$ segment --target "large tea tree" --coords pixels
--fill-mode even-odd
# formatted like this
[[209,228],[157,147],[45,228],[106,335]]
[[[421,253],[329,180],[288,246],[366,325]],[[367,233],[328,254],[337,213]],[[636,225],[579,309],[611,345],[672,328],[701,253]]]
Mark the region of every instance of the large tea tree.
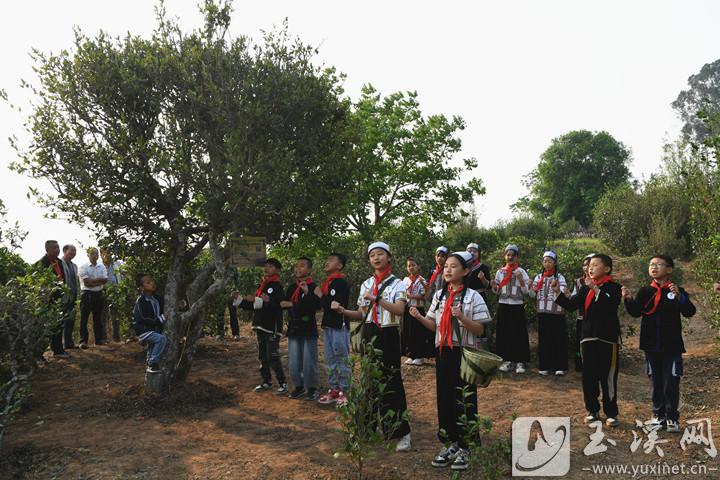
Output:
[[[225,288],[228,232],[264,236],[271,242],[286,240],[300,232],[328,227],[342,211],[335,206],[342,204],[346,173],[353,169],[347,133],[349,102],[343,98],[338,74],[313,65],[314,49],[287,35],[287,27],[264,35],[261,42],[228,35],[231,6],[207,1],[201,8],[205,20],[202,28],[186,34],[159,9],[158,27],[150,39],[131,35],[115,39],[102,32],[92,38],[77,30],[72,50],[51,54],[34,51],[39,84],[32,87],[36,98],[27,125],[31,144],[17,147],[21,157],[14,168],[51,184],[53,192],[37,195],[50,212],[65,215],[136,255],[166,256],[168,266],[165,288],[168,345],[162,366],[168,380],[176,382],[186,379],[208,302]],[[208,247],[214,259],[200,271],[193,270],[194,259]]]

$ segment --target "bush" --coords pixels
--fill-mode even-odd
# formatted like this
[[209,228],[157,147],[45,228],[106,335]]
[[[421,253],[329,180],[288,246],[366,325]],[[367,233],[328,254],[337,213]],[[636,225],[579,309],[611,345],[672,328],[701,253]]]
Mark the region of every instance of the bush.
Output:
[[615,189],[607,191],[600,199],[596,205],[594,216],[593,227],[602,241],[615,251],[624,256],[628,256],[637,252],[639,242],[645,233],[641,227],[647,220],[643,215],[641,197],[630,185],[626,184]]

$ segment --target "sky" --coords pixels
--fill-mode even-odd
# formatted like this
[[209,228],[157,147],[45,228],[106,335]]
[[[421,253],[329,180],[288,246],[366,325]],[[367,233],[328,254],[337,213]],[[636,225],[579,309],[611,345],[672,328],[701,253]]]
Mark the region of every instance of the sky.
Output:
[[[562,1],[558,0],[434,2],[424,1],[257,1],[235,0],[231,34],[255,37],[288,19],[290,31],[304,41],[319,47],[318,62],[333,66],[347,75],[346,92],[356,99],[363,84],[372,83],[383,95],[398,91],[417,91],[424,114],[460,115],[468,125],[461,135],[463,146],[461,157],[476,157],[480,164],[474,175],[482,177],[488,193],[475,201],[481,226],[490,226],[513,215],[510,205],[527,193],[521,178],[532,170],[552,139],[574,129],[606,130],[632,150],[631,173],[640,180],[660,168],[663,144],[677,137],[681,124],[670,104],[702,65],[720,58],[720,2],[712,0],[656,1]],[[8,220],[18,220],[29,233],[19,253],[29,262],[43,255],[43,242],[48,238],[85,247],[96,243],[90,232],[63,220],[43,219],[43,210],[25,196],[30,185],[46,191],[50,186],[10,172],[6,166],[18,156],[6,139],[13,134],[27,144],[23,126],[32,98],[20,85],[21,79],[35,81],[29,54],[33,47],[48,53],[72,48],[74,26],[92,36],[101,29],[119,37],[129,32],[147,37],[156,25],[153,0],[59,2],[40,0],[33,2],[7,2],[0,20],[0,84],[19,111],[0,101],[0,196],[9,211]],[[195,0],[166,0],[166,9],[187,31],[202,23]],[[82,263],[87,259],[81,250],[76,261]]]

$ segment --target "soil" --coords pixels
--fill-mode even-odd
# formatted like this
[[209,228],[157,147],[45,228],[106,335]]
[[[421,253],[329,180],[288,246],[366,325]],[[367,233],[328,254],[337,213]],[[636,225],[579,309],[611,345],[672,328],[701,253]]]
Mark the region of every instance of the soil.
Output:
[[[119,343],[73,351],[70,360],[49,360],[32,381],[33,396],[6,433],[0,454],[0,478],[32,479],[349,479],[356,472],[347,458],[332,455],[341,447],[342,437],[334,410],[305,400],[292,400],[273,392],[253,393],[259,378],[254,337],[248,325],[243,326],[239,341],[202,338],[188,383],[165,398],[144,397],[144,352],[138,343]],[[650,391],[637,336],[626,338],[621,353],[619,385],[620,427],[604,427],[605,436],[617,442],[605,452],[587,457],[583,452],[592,430],[585,426],[580,374],[572,371],[566,377],[540,377],[533,368],[523,375],[503,374],[479,392],[481,414],[492,420],[493,429],[482,437],[485,446],[510,437],[512,416],[569,416],[571,420],[571,469],[565,478],[599,478],[587,469],[594,464],[670,464],[703,465],[708,468],[703,478],[720,478],[720,457],[710,458],[698,444],[680,449],[680,434],[659,433],[665,458],[653,451],[646,454],[641,446],[634,454],[630,450],[636,420],[647,420],[651,414]],[[450,469],[433,469],[429,462],[440,446],[436,437],[435,375],[432,361],[423,366],[402,366],[411,419],[413,446],[411,453],[380,452],[369,460],[367,479],[446,479],[451,477]],[[720,361],[713,333],[703,320],[702,307],[686,333],[685,375],[682,383],[681,420],[709,418],[717,425],[720,420]],[[478,468],[461,474],[463,478],[483,478]],[[503,463],[501,478],[510,477],[510,463]],[[287,366],[286,340],[282,340],[283,360]],[[601,478],[630,478],[622,475],[602,475]],[[534,354],[536,336],[531,334]],[[689,285],[690,294],[698,293]]]

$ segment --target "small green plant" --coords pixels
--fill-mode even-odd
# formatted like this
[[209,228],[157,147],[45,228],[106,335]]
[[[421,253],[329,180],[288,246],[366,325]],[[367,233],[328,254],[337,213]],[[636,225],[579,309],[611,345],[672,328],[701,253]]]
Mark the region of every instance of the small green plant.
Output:
[[374,339],[364,344],[364,355],[350,355],[348,362],[356,367],[355,377],[347,394],[347,404],[338,408],[338,418],[344,438],[343,448],[335,454],[337,458],[343,454],[347,455],[354,465],[357,479],[363,480],[366,461],[380,448],[390,448],[392,432],[396,431],[407,416],[407,411],[401,417],[392,409],[382,414],[380,409],[382,398],[386,394],[387,378],[377,352],[373,347]]

